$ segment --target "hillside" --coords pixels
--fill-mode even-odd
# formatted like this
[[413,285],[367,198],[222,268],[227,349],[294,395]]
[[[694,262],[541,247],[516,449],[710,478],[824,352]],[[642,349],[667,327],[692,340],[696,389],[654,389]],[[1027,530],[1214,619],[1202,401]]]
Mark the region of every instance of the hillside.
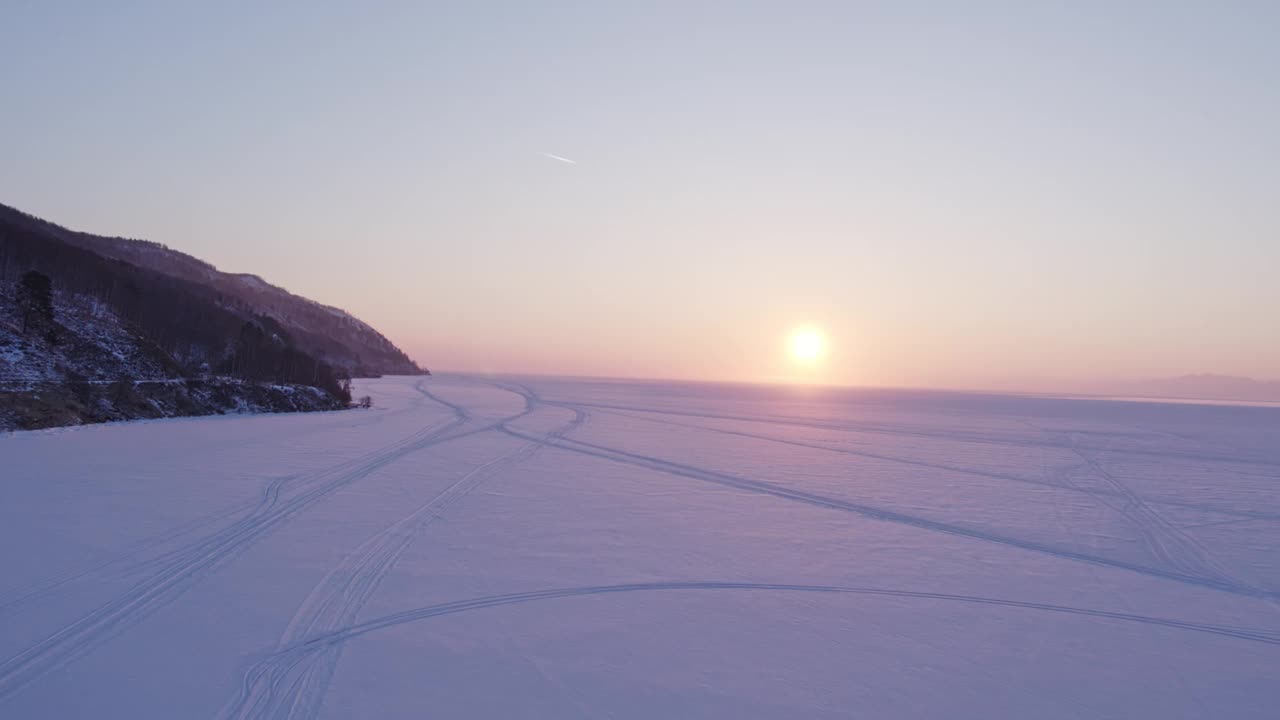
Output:
[[425,372],[397,347],[372,327],[344,311],[293,294],[254,275],[223,272],[206,262],[156,242],[96,235],[71,230],[0,204],[0,227],[19,228],[146,269],[208,288],[221,304],[236,307],[243,312],[272,319],[286,330],[300,350],[356,377],[387,374],[418,374]]
[[[351,336],[381,336],[358,320],[269,286],[259,294],[288,296],[275,309],[310,306],[336,320],[312,327],[334,329],[336,339],[305,329],[306,320],[285,323],[251,303],[218,288],[226,277],[247,285],[242,277],[215,273],[202,282],[93,251],[87,242],[69,242],[70,232],[7,208],[0,212],[0,429],[34,428],[112,420],[241,412],[338,409],[349,403],[348,379],[355,368],[370,370],[369,365],[334,363],[329,359],[355,353],[341,340]],[[150,264],[173,261],[197,268],[198,260],[160,248]],[[136,250],[133,260],[146,255],[151,244],[124,240],[119,247]],[[380,357],[390,357],[399,352],[382,338],[388,348]],[[374,367],[410,369],[388,362]]]
[[0,290],[0,430],[31,429],[121,420],[252,412],[335,410],[347,406],[339,385],[334,392],[301,383],[256,382],[233,376],[211,374],[188,376],[174,359],[111,310],[84,295],[58,293],[53,304],[55,323],[40,334],[25,332],[12,289]]

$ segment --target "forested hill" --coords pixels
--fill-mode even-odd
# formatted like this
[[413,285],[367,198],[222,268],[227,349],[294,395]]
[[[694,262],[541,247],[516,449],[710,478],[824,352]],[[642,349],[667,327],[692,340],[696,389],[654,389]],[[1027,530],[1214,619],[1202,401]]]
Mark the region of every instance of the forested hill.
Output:
[[[254,285],[243,277],[221,273],[196,259],[149,243],[108,239],[74,233],[0,205],[0,429],[43,427],[109,420],[250,411],[312,410],[345,407],[350,401],[349,376],[377,372],[422,372],[382,336],[350,316],[269,286],[242,293],[227,292],[227,284]],[[119,253],[101,254],[93,246],[122,249]],[[203,281],[191,274],[200,267],[207,269]],[[132,262],[151,255],[146,263]],[[277,298],[271,306],[263,298]]]
[[384,336],[370,326],[346,312],[293,294],[254,275],[222,272],[208,263],[155,242],[104,236],[70,230],[0,204],[0,227],[9,232],[24,231],[37,236],[58,240],[68,245],[206,288],[216,302],[240,314],[268,318],[287,332],[298,349],[353,376],[392,374],[417,374],[425,372]]

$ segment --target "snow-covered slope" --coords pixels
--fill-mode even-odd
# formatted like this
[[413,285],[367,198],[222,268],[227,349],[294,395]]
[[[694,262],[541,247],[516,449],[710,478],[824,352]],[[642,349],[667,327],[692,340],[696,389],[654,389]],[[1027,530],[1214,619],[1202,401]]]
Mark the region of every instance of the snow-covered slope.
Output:
[[318,388],[298,384],[246,382],[238,378],[214,376],[186,377],[176,360],[94,298],[72,293],[57,293],[54,298],[56,343],[37,333],[23,333],[19,319],[14,315],[12,292],[0,286],[0,431],[133,419],[252,412],[335,410],[346,406],[343,401]]
[[308,354],[354,374],[416,374],[422,372],[398,347],[368,324],[342,310],[293,294],[254,275],[222,272],[211,264],[156,242],[98,235],[71,230],[0,204],[0,223],[40,233],[80,248],[184,281],[201,285],[221,296],[224,302],[235,305],[248,314],[266,316],[281,324]]
[[369,380],[374,410],[342,413],[216,418],[98,426],[0,437],[0,665],[0,717],[899,718],[1273,718],[1280,699],[1280,492],[1280,410],[899,392],[800,390],[671,384],[436,377]]
[[[350,368],[326,363],[332,344],[342,345],[340,338],[289,330],[273,317],[257,312],[251,304],[235,301],[201,278],[189,279],[84,247],[84,236],[0,206],[0,431],[126,419],[180,416],[244,411],[337,409],[351,400],[343,381]],[[153,244],[121,241],[143,255],[169,252]]]

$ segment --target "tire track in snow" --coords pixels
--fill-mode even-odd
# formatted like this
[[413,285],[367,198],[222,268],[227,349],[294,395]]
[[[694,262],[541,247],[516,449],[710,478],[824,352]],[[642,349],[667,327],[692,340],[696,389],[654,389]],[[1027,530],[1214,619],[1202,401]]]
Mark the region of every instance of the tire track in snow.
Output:
[[1027,447],[1043,447],[1045,443],[1014,436],[1000,436],[960,430],[941,432],[924,428],[920,429],[875,423],[843,422],[836,420],[809,419],[787,416],[726,414],[669,408],[651,408],[603,403],[545,400],[544,402],[619,411],[638,412],[660,415],[799,427],[837,432],[916,437],[934,440],[938,439],[989,445]]
[[[971,476],[1015,482],[1076,492],[1085,492],[1073,485],[962,466],[939,463],[894,455],[853,449],[762,434],[675,421],[618,411],[604,411],[614,415],[671,427],[694,429],[728,436],[739,437],[852,456],[885,461],[911,466],[954,472]],[[544,401],[549,404],[564,407],[572,407],[557,401]]]
[[[299,607],[280,639],[277,650],[282,650],[308,637],[334,631],[354,623],[359,612],[373,596],[381,582],[411,543],[442,513],[489,478],[509,467],[529,459],[549,442],[573,431],[585,421],[585,414],[575,410],[573,419],[544,437],[525,443],[513,451],[476,467],[405,517],[376,534],[349,555],[317,585]],[[246,677],[238,697],[221,715],[227,718],[313,718],[319,714],[323,700],[341,657],[341,646],[335,644],[308,658],[304,666],[289,677],[277,676]],[[500,427],[531,413],[537,405],[527,401],[523,412],[495,424]]]
[[1164,564],[1178,572],[1250,588],[1260,593],[1266,592],[1235,577],[1212,558],[1207,549],[1191,535],[1174,524],[1152,507],[1140,496],[1104,467],[1100,461],[1090,453],[1078,448],[1073,451],[1098,478],[1104,482],[1124,503],[1114,504],[1101,497],[1099,493],[1091,492],[1097,498],[1123,515],[1143,534],[1149,548]]
[[883,597],[1013,608],[1110,620],[1207,634],[1276,646],[1280,646],[1280,634],[1261,630],[1122,612],[979,596],[866,587],[703,581],[699,582],[653,582],[561,588],[490,596],[431,605],[377,618],[301,640],[261,660],[250,669],[245,678],[246,686],[285,686],[315,656],[362,635],[431,618],[489,608],[562,598],[663,591],[755,591],[817,593]]
[[259,513],[269,508],[278,496],[280,486],[291,477],[275,478],[264,486],[259,499],[243,501],[221,511],[180,524],[152,536],[142,539],[120,552],[114,554],[86,568],[75,569],[13,592],[9,598],[0,600],[0,616],[5,611],[48,596],[64,586],[82,579],[96,575],[112,567],[134,561],[132,565],[123,570],[121,574],[133,573],[156,560],[138,560],[138,557],[150,550],[207,526],[241,513]]
[[[5,611],[47,596],[66,585],[87,577],[91,577],[109,568],[134,561],[120,573],[125,575],[141,571],[158,560],[138,560],[148,551],[207,526],[241,513],[262,513],[277,498],[283,483],[299,479],[295,475],[274,479],[265,485],[260,498],[241,501],[221,511],[177,525],[150,537],[141,539],[127,548],[85,568],[75,569],[37,582],[24,588],[12,590],[5,596],[0,596],[0,616]],[[396,409],[366,421],[365,426],[381,423],[389,418],[416,410],[430,397],[422,388],[425,381],[419,381],[410,388],[416,392],[414,398],[402,408]],[[286,432],[273,432],[259,441],[277,443],[283,438],[289,438],[317,432],[317,429],[302,429]],[[322,427],[321,432],[334,429]],[[448,403],[434,400],[451,408]]]
[[470,414],[460,406],[437,399],[419,386],[418,391],[453,410],[454,418],[439,425],[429,426],[381,449],[297,480],[302,491],[283,502],[274,499],[258,511],[201,540],[168,554],[157,561],[160,567],[125,593],[66,625],[32,646],[0,663],[0,703],[42,675],[77,658],[120,630],[170,601],[220,563],[328,495],[417,450],[487,430],[493,426],[462,432],[453,432],[469,422]]
[[[649,417],[615,409],[603,409],[605,413],[668,426],[701,430],[731,436],[735,436],[903,464],[961,473],[978,477],[1010,481],[1091,495],[1108,495],[1111,491],[1086,489],[1071,483],[1037,479],[955,465],[936,463],[891,455],[831,446],[760,434],[672,420],[668,417]],[[1145,501],[1150,504],[1164,505],[1235,516],[1252,520],[1280,521],[1280,514],[1234,508],[1222,508],[1168,499]],[[513,382],[490,382],[483,383],[525,395],[526,401],[582,412],[582,405],[559,400],[550,400],[542,398],[528,386]],[[636,409],[633,411],[661,415],[682,415],[691,413],[668,413],[664,410]],[[1077,454],[1070,445],[1051,444],[1045,447],[1064,450]],[[1041,433],[1046,432],[1036,425],[1023,421],[1030,428]],[[773,421],[758,418],[750,421],[768,424]],[[700,413],[697,417],[716,418],[720,417]],[[598,408],[621,407],[597,405],[586,405]]]
[[[1109,558],[1029,540],[912,515],[896,511],[811,493],[764,481],[755,480],[567,438],[551,442],[553,446],[568,451],[714,484],[816,506],[850,512],[867,517],[923,529],[1041,553],[1059,558],[1114,568],[1243,596],[1271,599],[1280,598],[1280,593],[1265,591],[1235,582],[1201,576]],[[504,432],[529,439],[524,433],[503,427]]]
[[[1077,438],[1072,435],[1063,442],[1051,442],[1050,447],[1064,447],[1084,461],[1109,486],[1107,491],[1046,481],[1038,482],[1023,478],[899,458],[891,456],[840,449],[752,433],[708,427],[664,419],[642,417],[618,413],[628,417],[647,420],[660,424],[683,427],[792,445],[960,472],[987,477],[1040,484],[1084,493],[1111,507],[1131,521],[1143,535],[1152,551],[1172,572],[1184,578],[1196,578],[1225,587],[1243,589],[1256,596],[1274,598],[1280,595],[1239,580],[1212,559],[1203,545],[1174,525],[1105,469],[1098,460],[1081,448]],[[575,406],[563,402],[542,400],[528,387],[520,386],[534,401],[570,409]],[[1108,500],[1105,495],[1122,498],[1126,503],[1119,507]],[[1032,423],[1024,423],[1037,432],[1046,433],[1044,429]],[[1099,561],[1110,564],[1110,558],[1088,555]],[[633,455],[616,449],[594,446],[628,455]],[[666,462],[654,458],[645,459]],[[1135,568],[1146,567],[1134,564]]]
[[[1266,591],[1235,577],[1213,559],[1206,548],[1189,534],[1174,524],[1107,469],[1095,455],[1081,448],[1078,433],[1068,431],[1060,433],[1072,452],[1105,488],[1092,487],[1070,480],[1070,472],[1063,475],[1072,486],[1125,518],[1137,529],[1151,554],[1166,566],[1174,571],[1247,587],[1261,593]],[[1056,433],[1024,419],[1027,426],[1050,437]]]
[[[600,409],[647,413],[659,415],[757,423],[808,428],[840,432],[902,436],[990,445],[1001,447],[1052,448],[1070,451],[1070,445],[1011,436],[1000,436],[967,431],[942,432],[925,429],[914,429],[882,424],[811,420],[784,416],[760,416],[725,414],[687,410],[652,408],[601,403],[548,400],[544,402]],[[1261,466],[1273,469],[1266,477],[1280,478],[1275,469],[1280,467],[1280,461],[1266,457],[1194,453],[1171,451],[1156,451],[1139,448],[1110,449],[1088,446],[1086,450],[1105,451],[1167,459],[1172,458],[1210,462],[1222,462]]]
[[[730,436],[759,440],[798,447],[939,470],[949,471],[972,476],[1020,483],[1040,487],[1065,490],[1093,496],[1102,495],[1121,496],[1121,491],[1101,489],[1087,489],[1071,483],[1039,479],[957,465],[920,460],[900,456],[833,446],[793,439],[697,424],[612,410],[604,410],[609,414],[665,426],[694,429]],[[1148,504],[1164,505],[1237,516],[1251,520],[1280,520],[1280,514],[1207,506],[1168,499],[1144,500]],[[558,401],[541,401],[550,405],[572,409],[572,405]]]

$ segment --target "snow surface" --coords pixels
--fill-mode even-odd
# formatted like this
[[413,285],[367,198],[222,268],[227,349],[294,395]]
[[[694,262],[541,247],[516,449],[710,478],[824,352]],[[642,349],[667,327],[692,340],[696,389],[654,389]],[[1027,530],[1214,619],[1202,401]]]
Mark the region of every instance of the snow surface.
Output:
[[373,410],[127,423],[0,436],[0,718],[476,717],[481,718],[1274,718],[1280,705],[1280,412],[1275,409],[1111,402],[895,391],[849,391],[542,379],[414,377],[365,381],[356,392],[374,396]]

